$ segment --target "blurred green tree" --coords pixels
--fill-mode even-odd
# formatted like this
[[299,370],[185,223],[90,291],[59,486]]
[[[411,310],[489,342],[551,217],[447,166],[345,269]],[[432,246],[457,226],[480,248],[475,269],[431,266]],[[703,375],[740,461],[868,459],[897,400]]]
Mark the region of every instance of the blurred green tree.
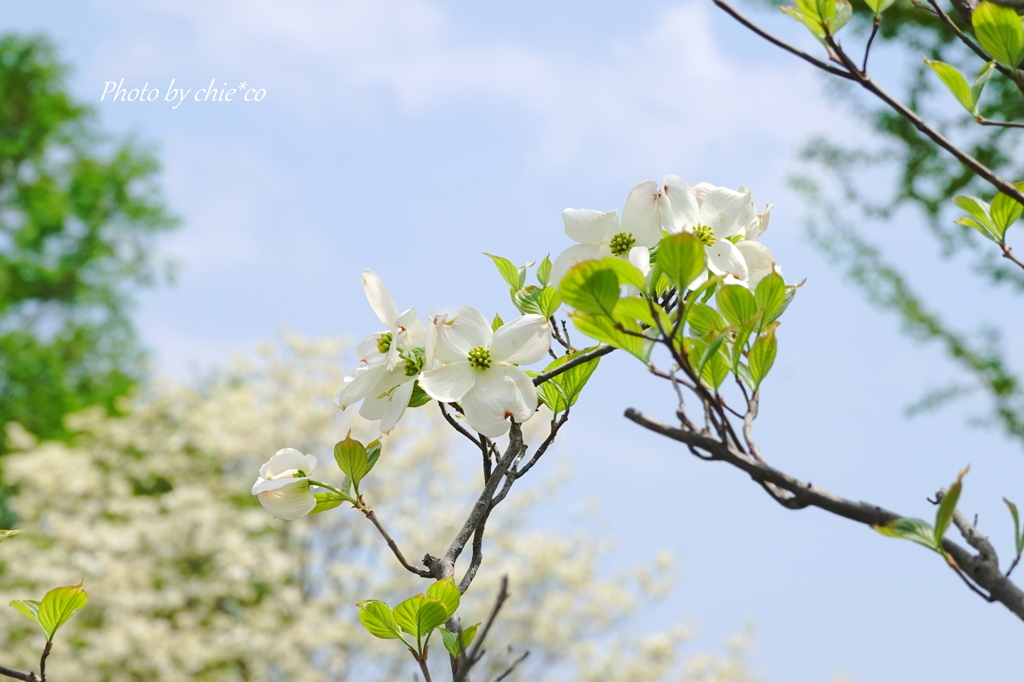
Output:
[[[151,250],[152,238],[176,223],[163,205],[154,179],[159,167],[155,156],[131,139],[113,140],[99,132],[95,114],[68,95],[67,70],[46,38],[9,35],[0,38],[0,426],[14,420],[42,439],[64,439],[68,434],[61,418],[68,413],[96,403],[113,413],[116,398],[126,393],[142,373],[142,354],[128,314],[133,288],[153,284],[159,272]],[[5,527],[5,508],[0,501],[0,527]],[[0,456],[7,450],[0,438]]]

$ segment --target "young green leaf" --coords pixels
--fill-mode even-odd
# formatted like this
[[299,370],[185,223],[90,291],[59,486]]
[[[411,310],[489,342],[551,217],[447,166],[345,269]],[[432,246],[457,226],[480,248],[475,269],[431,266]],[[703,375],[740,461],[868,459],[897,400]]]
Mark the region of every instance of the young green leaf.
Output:
[[419,407],[433,401],[433,399],[420,387],[418,379],[414,384],[408,407],[413,408]]
[[88,596],[83,588],[84,580],[76,585],[55,588],[46,593],[39,604],[37,615],[37,620],[47,636],[47,642],[52,641],[58,629],[83,608],[88,601]]
[[971,113],[977,115],[982,92],[985,85],[995,72],[996,62],[990,60],[981,68],[976,76],[971,88],[972,97],[974,102],[974,109]]
[[706,256],[704,246],[693,234],[683,233],[665,236],[659,244],[658,253],[658,265],[678,291],[685,292],[691,283],[706,269]]
[[377,439],[366,445],[367,461],[367,473],[372,470],[379,458],[382,448],[381,440]]
[[452,578],[440,580],[431,585],[426,591],[426,595],[434,598],[440,601],[445,607],[447,611],[447,618],[449,618],[456,612],[459,607],[461,595]]
[[912,518],[899,518],[885,524],[872,526],[876,531],[887,536],[907,539],[927,547],[940,553],[939,545],[936,544],[934,532],[930,524],[920,519]]
[[1021,534],[1019,516],[1017,506],[1006,498],[1004,496],[1003,500],[1009,509],[1014,523],[1014,536],[1017,556],[1024,553],[1024,535]]
[[878,16],[895,3],[895,0],[866,0],[866,3],[871,10]]
[[701,337],[705,337],[711,334],[717,335],[724,331],[728,324],[718,311],[708,305],[700,303],[695,303],[690,308],[687,318],[691,331],[697,336]]
[[740,285],[727,285],[720,288],[715,296],[719,310],[723,316],[732,326],[741,327],[757,314],[758,308],[754,295],[746,288]]
[[512,301],[519,311],[525,314],[542,314],[541,299],[543,289],[539,287],[531,285],[511,292]]
[[956,195],[953,200],[954,204],[969,213],[970,217],[963,217],[955,223],[976,229],[989,239],[999,242],[1000,238],[999,233],[991,218],[991,208],[988,203],[975,197],[960,195]]
[[748,355],[748,361],[750,373],[753,380],[753,387],[756,391],[772,367],[777,353],[777,343],[774,326],[769,326],[755,341]]
[[755,293],[755,304],[758,309],[763,311],[758,327],[762,329],[780,316],[787,303],[787,290],[784,279],[780,274],[773,272],[758,282]]
[[[1024,207],[1019,202],[1005,194],[1000,192],[994,199],[991,206],[991,217],[997,234],[1001,241],[1005,241],[1005,234],[1007,230],[1020,216]],[[1018,189],[1024,190],[1024,182],[1015,183]]]
[[699,376],[701,376],[705,367],[713,358],[719,354],[723,344],[730,336],[730,332],[723,332],[708,343],[702,352],[694,372]]
[[926,64],[942,81],[958,101],[968,112],[975,113],[977,108],[977,104],[971,87],[964,76],[952,65],[936,60],[923,59]]
[[[542,384],[538,388],[546,403],[553,413],[557,414],[574,405],[590,377],[597,368],[600,358],[595,358],[570,369]],[[550,371],[575,358],[580,354],[594,350],[596,346],[557,358],[545,368],[544,372]]]
[[983,1],[973,11],[971,20],[975,35],[984,50],[996,61],[1012,69],[1017,69],[1024,57],[1024,27],[1019,16],[1012,8],[998,5],[992,2]]
[[33,621],[38,623],[38,613],[40,602],[33,600],[16,600],[10,602],[9,605]]
[[421,594],[399,603],[394,609],[394,617],[400,628],[405,632],[415,637],[424,637],[447,620],[447,610],[444,604],[436,598]]
[[[616,305],[615,314],[616,319],[624,319],[637,320],[651,327],[657,328],[657,323],[652,312],[652,306],[647,299],[637,297],[620,299]],[[658,304],[654,304],[655,311],[659,309]],[[663,314],[661,316],[663,320],[668,320]]]
[[362,443],[351,438],[351,431],[344,440],[339,442],[335,445],[334,454],[337,463],[342,472],[351,479],[358,491],[358,485],[369,469],[367,452]]
[[492,322],[491,327],[492,331],[495,331],[505,324],[499,314],[496,314]]
[[354,500],[347,496],[331,492],[313,493],[316,500],[316,505],[313,510],[309,512],[310,515],[315,514],[335,508],[347,501],[355,504]]
[[22,533],[25,530],[21,529],[16,530],[0,530],[0,543],[12,536]]
[[540,313],[543,317],[548,318],[552,317],[559,309],[563,300],[561,294],[553,287],[546,286],[542,291],[539,298],[539,303]]
[[376,600],[368,600],[358,603],[359,612],[359,620],[370,634],[381,639],[402,639],[399,625],[392,610],[386,603]]
[[955,509],[961,493],[962,487],[962,478],[968,472],[969,467],[960,471],[955,482],[950,487],[948,491],[944,494],[937,510],[934,537],[936,546],[941,547],[942,539],[945,533],[952,521]]
[[580,332],[596,340],[627,351],[647,364],[652,346],[644,339],[635,335],[644,333],[642,329],[636,322],[629,321],[613,320],[606,316],[582,312],[574,310],[568,313],[569,317]]
[[538,282],[544,287],[548,286],[550,279],[550,274],[552,265],[548,255],[546,255],[537,268],[536,275]]
[[440,629],[444,646],[452,658],[457,659],[461,654],[459,647],[459,642],[458,638],[455,634],[444,628]]
[[642,272],[635,266],[631,263],[621,259],[612,257],[606,257],[596,262],[603,268],[614,271],[620,283],[634,286],[643,291],[646,286],[646,278]]
[[564,301],[581,312],[611,317],[619,298],[619,279],[615,272],[600,261],[586,261],[573,267],[561,280],[559,288]]
[[485,253],[495,264],[504,281],[514,290],[521,288],[519,269],[510,261],[502,257]]

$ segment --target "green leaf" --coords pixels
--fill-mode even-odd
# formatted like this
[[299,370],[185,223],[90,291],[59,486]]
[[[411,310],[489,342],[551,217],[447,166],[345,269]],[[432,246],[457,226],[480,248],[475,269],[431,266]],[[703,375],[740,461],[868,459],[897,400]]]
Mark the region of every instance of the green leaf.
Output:
[[37,619],[47,636],[47,641],[52,641],[58,629],[85,606],[89,598],[83,588],[84,580],[76,585],[55,588],[46,593],[38,607]]
[[941,547],[943,537],[945,533],[952,521],[955,509],[961,493],[962,487],[962,478],[969,470],[969,466],[960,471],[955,482],[951,485],[949,489],[943,496],[936,514],[936,520],[934,534],[936,546]]
[[975,109],[971,112],[976,115],[984,86],[995,72],[996,62],[990,61],[985,64],[979,71],[971,87],[971,91]]
[[493,320],[491,325],[492,331],[495,331],[505,324],[499,314],[496,314]]
[[434,400],[420,387],[418,379],[414,384],[408,407],[413,408],[419,407],[428,403]]
[[895,0],[866,0],[866,3],[870,9],[874,12],[876,16],[880,15],[887,9],[895,3]]
[[[651,327],[657,327],[654,315],[651,310],[651,305],[647,299],[636,297],[620,299],[616,305],[615,314],[616,319],[622,319],[637,320]],[[655,309],[660,308],[655,304]]]
[[1009,509],[1013,519],[1014,525],[1014,536],[1016,548],[1016,553],[1018,556],[1024,553],[1024,535],[1021,534],[1020,529],[1020,521],[1017,506],[1006,498],[1004,496],[1003,500]]
[[692,234],[686,233],[665,236],[659,244],[658,257],[658,264],[664,273],[680,292],[685,292],[693,281],[706,269],[706,255],[703,243]]
[[1001,6],[984,0],[975,9],[971,17],[974,33],[984,50],[996,61],[1012,69],[1017,69],[1024,57],[1024,29],[1021,19],[1013,9]]
[[976,100],[971,87],[964,76],[952,65],[936,60],[923,59],[926,65],[935,73],[964,108],[972,114],[976,112]]
[[541,292],[539,300],[540,314],[546,318],[552,317],[559,309],[563,301],[561,294],[553,287],[546,286]]
[[748,355],[749,368],[753,381],[753,389],[757,390],[773,365],[777,352],[777,341],[775,335],[775,327],[771,326],[756,339]]
[[739,329],[730,334],[730,341],[732,348],[732,352],[731,367],[734,372],[738,370],[743,353],[746,348],[746,344],[758,321],[756,317],[749,321]]
[[334,455],[337,463],[342,472],[351,479],[357,489],[360,482],[369,470],[369,466],[367,452],[362,443],[351,438],[350,430],[346,439],[336,444],[334,450]]
[[899,518],[885,524],[872,526],[876,531],[887,536],[907,539],[927,547],[939,553],[941,551],[935,541],[934,530],[926,521],[914,518]]
[[33,621],[38,623],[38,612],[40,605],[40,601],[30,600],[17,600],[9,602],[9,605]]
[[443,624],[448,618],[446,607],[441,601],[433,597],[421,594],[399,603],[394,609],[394,617],[402,631],[416,637],[423,637],[427,635],[435,628]]
[[853,12],[852,4],[847,0],[836,0],[835,7],[835,14],[830,27],[830,30],[833,35],[839,32],[848,22],[852,16]]
[[528,267],[533,265],[533,262],[528,264],[517,268],[518,280],[518,287],[521,288],[525,286],[527,269]]
[[981,224],[972,218],[968,217],[964,217],[954,222],[957,224],[972,228],[979,232],[986,238],[994,242],[999,243],[999,238],[993,233],[991,229]]
[[459,607],[461,594],[453,579],[449,578],[435,582],[426,591],[427,596],[432,597],[440,601],[445,607],[447,611],[446,619],[451,617],[455,613]]
[[643,291],[646,286],[646,277],[638,268],[628,261],[612,257],[606,257],[596,262],[602,267],[611,270],[616,273],[618,280],[621,284],[626,284],[634,286]]
[[377,439],[366,445],[367,461],[367,473],[372,470],[380,456],[382,448],[381,440]]
[[818,39],[824,41],[827,34],[836,34],[848,21],[852,15],[852,7],[847,0],[795,0],[796,7],[784,7],[779,9],[804,24]]
[[542,314],[541,299],[543,289],[533,285],[511,292],[513,302],[520,312],[527,314]]
[[315,514],[335,508],[339,506],[345,501],[355,504],[354,500],[346,495],[341,495],[331,492],[313,493],[316,500],[316,505],[313,510],[309,512],[310,515]]
[[0,543],[1,543],[8,538],[21,533],[24,532],[24,529],[17,530],[0,530]]
[[965,225],[977,230],[993,241],[1000,241],[1001,236],[991,217],[991,208],[988,203],[975,197],[960,195],[956,195],[953,200],[954,204],[970,214],[970,218],[962,218],[955,223]]
[[[549,408],[556,414],[575,405],[578,398],[589,379],[598,366],[600,358],[598,357],[569,369],[537,387]],[[579,354],[595,350],[599,346],[594,346],[556,359],[545,368],[544,373],[553,370],[578,356]]]
[[715,357],[719,354],[723,344],[729,336],[731,332],[723,332],[712,340],[704,349],[695,369],[695,373],[699,376],[702,376],[705,366]]
[[586,261],[575,266],[562,278],[559,289],[564,301],[580,312],[612,317],[615,306],[619,299],[619,279],[615,272],[600,261]]
[[461,647],[462,651],[468,650],[472,642],[475,638],[479,625],[479,622],[462,630],[461,636],[457,638],[455,634],[442,627],[441,632],[445,647],[453,658],[458,658],[461,654],[459,641],[461,638]]
[[521,286],[519,269],[510,261],[502,257],[484,253],[490,257],[497,267],[499,272],[506,283],[514,290],[518,290]]
[[636,333],[643,333],[642,329],[636,322],[622,321],[616,321],[605,316],[572,310],[567,314],[580,332],[596,340],[627,351],[647,364],[652,346],[642,338],[628,334],[617,328],[620,326],[625,330]]
[[550,281],[550,274],[552,265],[548,255],[543,259],[537,269],[536,274],[537,279],[541,286],[546,287]]
[[[699,375],[703,383],[716,392],[729,373],[729,361],[720,353],[707,354],[707,358]],[[692,365],[693,358],[704,359],[706,350],[709,344],[702,339],[686,338],[683,343]]]
[[[1000,238],[1000,243],[1005,239],[1005,234],[1009,226],[1013,224],[1020,216],[1024,207],[1019,202],[1005,194],[1000,192],[994,199],[991,206],[991,217],[997,234]],[[1024,182],[1019,182],[1014,185],[1024,192]]]
[[400,627],[392,610],[386,603],[376,600],[367,600],[357,604],[359,611],[359,620],[370,634],[382,639],[402,639],[400,632]]
[[741,327],[753,318],[758,313],[758,307],[754,295],[746,288],[740,285],[726,285],[718,289],[716,299],[719,311],[730,324],[736,327]]
[[690,309],[687,318],[691,331],[696,335],[700,337],[705,337],[711,334],[717,335],[723,331],[728,325],[720,313],[710,306],[700,303],[694,303]]
[[781,315],[787,304],[787,292],[784,279],[780,274],[773,272],[758,282],[755,293],[755,306],[763,312],[758,326],[762,328],[766,327]]

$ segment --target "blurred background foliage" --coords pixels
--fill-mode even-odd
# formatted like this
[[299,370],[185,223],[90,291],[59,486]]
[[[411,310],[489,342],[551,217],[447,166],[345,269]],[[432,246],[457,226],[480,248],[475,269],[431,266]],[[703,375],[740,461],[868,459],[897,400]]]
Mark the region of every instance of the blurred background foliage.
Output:
[[[853,143],[820,137],[808,141],[801,153],[802,166],[791,183],[807,199],[809,238],[827,259],[839,267],[872,305],[897,317],[907,335],[940,346],[955,370],[936,370],[936,377],[947,374],[946,382],[929,388],[916,403],[907,407],[908,415],[936,409],[972,394],[986,398],[986,414],[971,416],[970,424],[998,429],[1009,439],[1024,448],[1024,392],[1019,371],[1008,358],[1002,326],[1021,318],[1013,313],[975,329],[961,329],[956,307],[910,285],[908,252],[885,246],[891,232],[907,230],[914,221],[923,223],[932,237],[935,255],[952,262],[983,288],[997,288],[1016,297],[1024,293],[1024,273],[979,234],[953,222],[963,214],[951,204],[955,194],[968,194],[992,200],[992,189],[886,105],[843,80],[823,75],[826,91],[874,133]],[[937,15],[908,0],[899,0],[885,12],[868,68],[869,74],[966,151],[1011,182],[1024,178],[1021,129],[979,126],[926,66],[920,57],[947,62],[972,75],[984,65]],[[999,74],[988,82],[979,113],[994,120],[1021,120],[1022,96],[1010,80]],[[839,38],[848,51],[855,55],[868,37],[873,15],[864,3],[854,1],[855,16]],[[1020,225],[1010,230],[1009,243],[1024,251]],[[964,20],[951,6],[944,8],[963,30]]]
[[[143,376],[143,354],[129,316],[134,289],[155,283],[162,271],[153,257],[152,238],[173,226],[175,221],[162,202],[156,180],[159,164],[152,152],[131,139],[114,140],[100,132],[95,114],[68,95],[67,69],[45,37],[8,35],[0,38],[0,424],[14,421],[42,439],[66,439],[69,434],[62,420],[66,414],[94,404],[114,413],[117,400]],[[0,504],[0,527],[10,527],[13,521],[4,504]]]

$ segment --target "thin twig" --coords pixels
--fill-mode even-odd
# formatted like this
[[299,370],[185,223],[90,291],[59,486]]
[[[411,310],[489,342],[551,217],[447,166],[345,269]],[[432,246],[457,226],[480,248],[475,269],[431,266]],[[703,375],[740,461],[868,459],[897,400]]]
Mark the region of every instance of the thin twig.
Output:
[[40,678],[33,672],[25,672],[0,665],[0,675],[1,675],[26,682],[41,682]]
[[866,44],[861,71],[866,73],[870,50],[873,42],[878,32],[881,21],[881,15],[876,15],[873,21],[872,30]]
[[543,373],[533,378],[534,385],[537,386],[566,371],[581,364],[608,354],[615,350],[615,347],[607,345],[601,345],[596,349],[583,353],[577,355],[570,360],[548,372]]
[[482,647],[503,605],[508,598],[508,575],[503,575],[501,581],[499,591],[489,616],[482,628],[478,633],[470,649],[459,657],[458,671],[454,678],[453,682],[466,682],[469,671],[481,660],[484,653]]
[[400,550],[395,542],[381,524],[373,510],[364,508],[361,509],[366,517],[377,529],[402,566],[407,570],[421,577],[428,578],[432,577],[431,571],[413,565],[408,562]]
[[491,682],[500,682],[505,679],[514,672],[514,671],[528,656],[530,652],[528,650],[518,658],[504,671],[491,680]]
[[992,126],[1010,128],[1024,128],[1024,122],[1006,121],[997,121],[985,118],[981,116],[977,116],[976,119],[979,124],[986,126]]

